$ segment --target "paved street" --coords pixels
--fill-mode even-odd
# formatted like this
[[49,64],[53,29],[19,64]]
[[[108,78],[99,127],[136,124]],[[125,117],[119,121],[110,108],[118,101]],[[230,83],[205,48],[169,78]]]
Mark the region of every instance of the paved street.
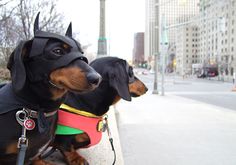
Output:
[[[193,77],[194,78],[187,78],[183,79],[182,77],[170,75],[165,77],[165,92],[171,94],[184,97],[189,98],[210,104],[211,104],[234,110],[236,110],[236,92],[232,92],[231,89],[232,91],[233,84],[231,83],[213,80],[214,79],[201,79]],[[148,87],[152,92],[153,89],[154,74],[149,74],[145,75],[139,74],[138,77],[143,80]],[[158,78],[159,78],[158,90],[161,94],[161,83],[160,74]]]
[[155,95],[151,94],[152,88],[151,79],[150,75],[139,75],[140,78],[144,80],[151,89],[145,96],[135,99],[131,102],[123,101],[117,105],[117,118],[124,161],[124,165],[215,165],[236,165],[236,119],[235,102],[236,96],[234,92],[231,92],[232,84],[206,80],[192,79],[187,79],[175,78],[175,83],[171,77],[166,79],[166,96]]

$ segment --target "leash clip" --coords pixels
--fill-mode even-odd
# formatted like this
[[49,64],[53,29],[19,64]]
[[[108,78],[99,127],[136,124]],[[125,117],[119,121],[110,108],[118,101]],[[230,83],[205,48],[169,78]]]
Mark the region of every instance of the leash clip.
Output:
[[17,148],[21,148],[22,145],[25,145],[23,146],[28,147],[28,139],[25,137],[22,136],[18,139]]
[[22,126],[24,125],[24,120],[25,122],[26,118],[28,118],[28,114],[26,110],[25,109],[24,107],[23,109],[16,112],[16,119],[18,123]]
[[26,131],[29,130],[33,130],[35,128],[35,124],[34,120],[31,119],[29,113],[29,111],[27,109],[23,108],[23,109],[16,112],[16,119],[18,123],[22,126],[22,131],[21,136],[18,140],[17,147],[20,148],[21,148],[22,144],[25,147],[29,146],[28,145],[28,139],[26,137]]
[[23,108],[23,109],[16,112],[16,119],[18,123],[22,126],[22,130],[21,135],[18,140],[17,147],[19,150],[19,152],[17,156],[17,160],[16,164],[19,165],[25,164],[24,163],[26,151],[28,147],[28,140],[26,136],[26,132],[27,130],[31,130],[35,128],[35,122],[29,117],[33,117],[31,115],[31,110],[29,110],[25,108]]
[[23,109],[16,112],[16,119],[19,124],[23,127],[28,130],[33,130],[35,128],[35,124],[34,120],[30,118],[31,116],[30,114],[31,112],[24,108]]
[[18,139],[17,148],[21,148],[22,146],[27,147],[28,147],[28,139],[26,137],[26,129],[22,124],[22,133],[20,138]]

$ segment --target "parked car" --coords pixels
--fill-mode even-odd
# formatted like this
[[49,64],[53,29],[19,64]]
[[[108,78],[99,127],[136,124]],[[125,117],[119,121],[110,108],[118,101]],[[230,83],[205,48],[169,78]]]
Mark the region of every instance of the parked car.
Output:
[[213,77],[218,76],[218,71],[216,70],[207,70],[209,71],[205,71],[198,75],[196,76],[199,78]]
[[208,72],[207,75],[207,77],[214,77],[218,75],[216,72]]
[[218,76],[218,68],[215,66],[206,66],[208,67],[203,67],[200,72],[197,76],[199,78],[213,77]]
[[199,75],[198,73],[197,78],[205,78],[206,76],[206,74],[202,73],[200,74]]

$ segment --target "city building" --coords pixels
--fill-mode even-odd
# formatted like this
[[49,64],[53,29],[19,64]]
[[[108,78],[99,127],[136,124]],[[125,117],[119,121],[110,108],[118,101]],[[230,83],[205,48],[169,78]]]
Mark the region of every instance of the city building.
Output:
[[144,67],[145,67],[146,62],[147,62],[144,57],[144,33],[142,32],[138,32],[140,33],[135,33],[134,36],[134,42],[133,55],[132,62],[135,66]]
[[200,62],[204,65],[215,64],[218,66],[219,74],[219,78],[226,80],[231,80],[234,72],[236,72],[236,46],[235,42],[236,38],[236,14],[235,16],[236,8],[236,0],[223,0],[225,1],[217,0],[200,0],[199,6],[200,8],[200,20],[199,24],[200,32]]
[[161,0],[160,5],[160,16],[161,18],[164,14],[166,21],[166,25],[168,28],[168,33],[169,43],[170,45],[175,44],[176,40],[175,41],[177,32],[176,31],[176,27],[180,26],[181,23],[185,23],[189,21],[194,17],[199,14],[199,8],[197,4],[199,3],[199,0],[171,0],[167,1],[165,0]]
[[[153,55],[160,53],[158,36],[161,26],[158,21],[158,15],[160,20],[165,15],[166,23],[166,27],[168,31],[169,45],[167,64],[168,70],[174,70],[180,74],[194,74],[199,66],[203,68],[207,66],[217,66],[219,74],[219,79],[231,81],[236,70],[236,21],[236,0],[179,0],[171,0],[167,1],[163,0],[146,0],[146,21],[145,44],[145,58],[149,61],[153,62]],[[158,12],[156,6],[160,5],[160,9]]]
[[178,33],[176,33],[176,65],[175,70],[177,74],[185,76],[183,75],[186,75],[197,74],[198,70],[198,68],[192,66],[200,66],[195,64],[199,64],[200,60],[198,52],[199,52],[199,28],[197,25],[193,24],[186,24],[188,25],[181,26],[177,28]]
[[[176,52],[176,33],[177,35],[176,27],[177,27],[182,23],[187,22],[192,18],[199,14],[199,5],[198,7],[199,0],[167,0],[169,1],[163,0],[146,0],[146,17],[145,40],[145,59],[148,59],[149,63],[152,64],[154,55],[159,53],[160,51],[158,43],[160,44],[158,39],[157,39],[159,32],[160,28],[160,25],[158,19],[158,15],[160,20],[164,17],[165,17],[166,21],[167,31],[169,42],[169,48],[168,52],[169,52],[168,56],[171,55],[172,57],[175,56]],[[172,59],[172,61],[167,61],[167,66],[173,66],[173,63],[175,58],[171,58],[167,57],[167,59]],[[159,6],[159,12],[157,9],[158,4]],[[170,68],[171,71],[174,68]]]
[[146,16],[145,22],[145,34],[144,41],[145,39],[144,50],[144,59],[147,60],[150,67],[153,71],[154,65],[154,56],[159,54],[159,36],[158,38],[159,33],[159,28],[158,23],[159,25],[159,20],[157,16],[159,15],[158,4],[159,6],[159,0],[146,0],[145,6],[146,10],[145,9],[146,13],[145,18]]

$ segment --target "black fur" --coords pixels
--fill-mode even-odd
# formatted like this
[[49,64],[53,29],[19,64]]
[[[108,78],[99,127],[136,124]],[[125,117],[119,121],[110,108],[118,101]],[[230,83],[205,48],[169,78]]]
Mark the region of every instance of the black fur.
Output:
[[[34,38],[31,40],[21,42],[14,51],[9,59],[8,68],[11,70],[12,82],[5,85],[0,89],[0,128],[1,132],[0,141],[0,165],[12,165],[16,163],[17,151],[16,147],[17,145],[18,139],[21,135],[22,127],[16,120],[16,112],[24,108],[28,108],[38,112],[39,116],[33,119],[37,126],[32,130],[27,132],[27,137],[29,141],[29,145],[27,149],[25,162],[28,163],[30,158],[34,157],[39,151],[39,149],[53,139],[56,126],[57,114],[50,117],[44,116],[44,113],[56,111],[64,99],[64,97],[59,98],[56,100],[52,99],[53,93],[52,95],[51,90],[57,88],[51,84],[48,76],[41,80],[36,81],[32,81],[37,75],[32,68],[36,69],[46,69],[41,66],[31,66],[31,63],[45,56],[46,58],[50,57],[50,62],[53,63],[53,61],[57,62],[58,56],[52,50],[58,49],[58,45],[63,45],[64,42],[53,38],[49,38],[43,50],[39,50],[44,53],[36,58],[29,58],[29,55]],[[66,69],[72,67],[83,71],[85,76],[83,79],[87,82],[86,86],[88,87],[94,85],[87,80],[86,75],[91,74],[96,75],[96,79],[100,77],[85,61],[78,58],[76,56],[80,57],[81,53],[81,48],[74,47],[73,52],[76,59],[62,67],[55,69]],[[74,40],[60,35],[60,38],[65,38],[73,43]],[[75,89],[83,91],[92,90],[90,88],[82,89]],[[63,50],[67,53],[71,53],[69,48],[68,50]],[[66,49],[61,46],[60,49]],[[50,71],[47,75],[51,73]]]
[[[108,111],[110,107],[118,97],[125,99],[123,100],[131,101],[131,96],[139,96],[145,93],[147,90],[146,86],[136,77],[135,77],[131,67],[129,65],[125,60],[115,57],[105,57],[94,60],[90,65],[102,76],[102,81],[98,87],[94,91],[83,94],[78,94],[71,92],[69,92],[64,103],[74,108],[88,112],[98,116],[104,115]],[[73,152],[73,149],[77,149],[79,148],[88,146],[90,142],[89,139],[83,142],[79,142],[75,140],[77,135],[56,135],[54,143],[54,147],[55,147],[62,151],[62,153],[67,152]],[[137,82],[136,81],[140,82],[143,93],[138,94],[132,93],[129,89],[129,84]],[[83,160],[86,165],[87,161],[78,156],[78,162],[83,163],[79,161]],[[66,159],[68,163],[68,158],[66,158]]]

